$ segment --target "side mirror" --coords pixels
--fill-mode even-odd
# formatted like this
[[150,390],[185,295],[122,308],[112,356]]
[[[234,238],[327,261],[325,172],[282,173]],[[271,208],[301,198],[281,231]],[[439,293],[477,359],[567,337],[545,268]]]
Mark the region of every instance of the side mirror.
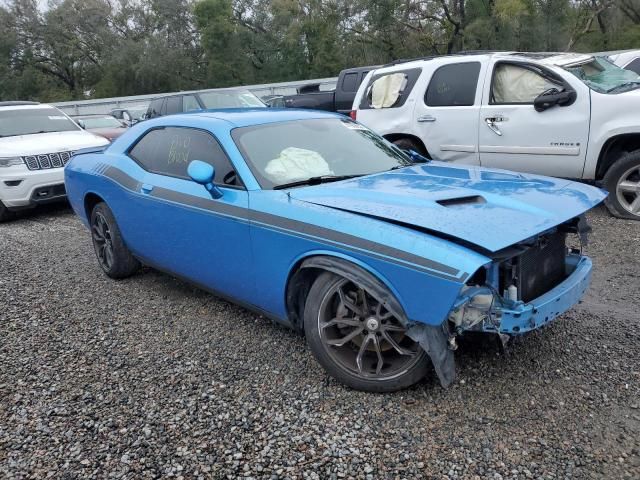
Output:
[[130,122],[131,121],[131,117],[129,113],[127,111],[123,111],[125,112],[122,112],[122,117],[126,122]]
[[191,179],[195,182],[203,185],[214,199],[218,199],[222,196],[222,192],[212,183],[215,176],[215,170],[213,166],[205,162],[198,160],[194,160],[189,163],[187,172]]
[[561,106],[569,106],[576,100],[577,96],[576,92],[573,90],[566,90],[560,91],[555,88],[547,90],[534,99],[534,107],[536,111],[541,112],[546,110],[556,105]]
[[86,126],[83,120],[77,120],[78,125],[83,129],[86,129]]

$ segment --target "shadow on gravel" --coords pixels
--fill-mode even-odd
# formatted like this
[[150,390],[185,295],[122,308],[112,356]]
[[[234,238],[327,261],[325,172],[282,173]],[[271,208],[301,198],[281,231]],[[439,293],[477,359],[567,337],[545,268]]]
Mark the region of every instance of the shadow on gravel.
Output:
[[56,218],[65,215],[73,214],[70,204],[66,201],[58,202],[48,204],[44,204],[36,207],[15,212],[14,218],[9,220],[10,223],[17,222],[24,220],[46,221],[48,223],[56,220]]

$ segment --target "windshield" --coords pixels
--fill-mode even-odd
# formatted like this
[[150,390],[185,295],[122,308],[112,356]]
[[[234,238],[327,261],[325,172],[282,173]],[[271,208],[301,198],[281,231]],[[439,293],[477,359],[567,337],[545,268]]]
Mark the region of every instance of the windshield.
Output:
[[109,116],[105,116],[103,117],[91,117],[79,118],[78,120],[82,122],[87,129],[100,128],[122,128],[123,124],[113,117]]
[[41,108],[26,108],[7,110],[0,110],[0,137],[5,137],[43,133],[71,131],[78,130],[77,126],[57,109],[50,107],[45,107]]
[[142,107],[138,108],[131,108],[127,110],[130,116],[135,120],[139,120],[147,111],[148,107]]
[[356,176],[372,174],[412,164],[410,160],[402,151],[368,129],[348,119],[326,118],[276,123],[233,129],[232,136],[262,188],[269,189],[277,186],[320,176]]
[[257,97],[249,91],[214,91],[214,92],[199,93],[200,98],[206,109],[242,108],[265,107],[265,104]]
[[564,67],[570,72],[584,82],[587,86],[600,93],[619,93],[635,89],[640,87],[640,76],[633,72],[619,67],[602,57],[594,57],[590,61],[579,65]]

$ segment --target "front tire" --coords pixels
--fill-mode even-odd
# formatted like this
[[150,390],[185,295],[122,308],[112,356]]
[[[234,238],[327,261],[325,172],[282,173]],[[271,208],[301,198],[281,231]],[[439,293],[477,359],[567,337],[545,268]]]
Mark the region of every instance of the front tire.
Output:
[[109,277],[116,279],[126,278],[136,272],[140,267],[140,263],[133,256],[126,246],[123,239],[113,214],[105,202],[100,202],[93,209],[91,215],[91,230],[94,249],[101,268]]
[[610,212],[616,217],[640,220],[640,150],[636,150],[625,154],[621,158],[614,162],[606,173],[603,180],[604,186],[609,193],[605,203]]
[[13,212],[9,211],[5,205],[0,201],[0,223],[12,219],[14,216]]
[[357,390],[372,392],[388,392],[407,388],[422,379],[429,369],[429,358],[421,347],[406,335],[404,323],[390,312],[365,288],[343,277],[326,271],[317,277],[309,292],[305,306],[304,317],[305,334],[314,356],[329,374],[342,383]]

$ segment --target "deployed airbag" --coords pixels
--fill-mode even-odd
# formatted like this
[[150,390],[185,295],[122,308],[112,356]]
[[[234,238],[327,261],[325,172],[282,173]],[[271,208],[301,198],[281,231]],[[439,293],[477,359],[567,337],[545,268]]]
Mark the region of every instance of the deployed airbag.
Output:
[[334,174],[329,165],[319,153],[310,150],[293,147],[289,147],[281,151],[278,157],[268,162],[265,172],[273,182],[280,183],[286,183],[298,180],[303,180],[312,177],[330,175]]

